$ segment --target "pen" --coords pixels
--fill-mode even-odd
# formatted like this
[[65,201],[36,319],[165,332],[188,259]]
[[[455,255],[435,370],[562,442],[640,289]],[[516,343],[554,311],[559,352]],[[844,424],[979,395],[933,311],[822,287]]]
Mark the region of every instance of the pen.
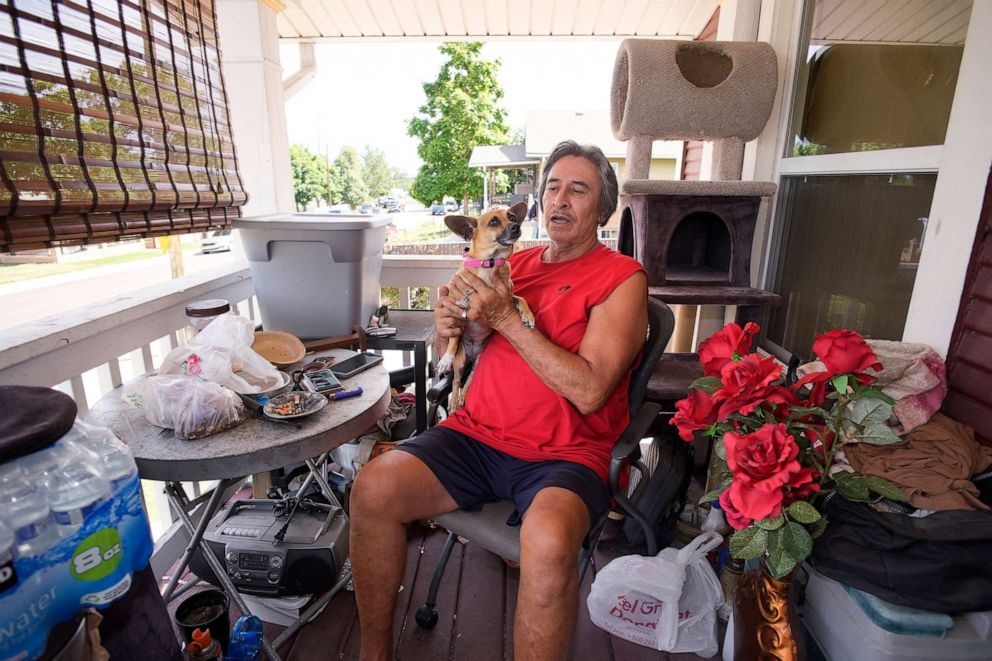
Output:
[[338,400],[363,395],[363,389],[359,387],[354,390],[337,392],[329,395],[327,399],[334,400]]

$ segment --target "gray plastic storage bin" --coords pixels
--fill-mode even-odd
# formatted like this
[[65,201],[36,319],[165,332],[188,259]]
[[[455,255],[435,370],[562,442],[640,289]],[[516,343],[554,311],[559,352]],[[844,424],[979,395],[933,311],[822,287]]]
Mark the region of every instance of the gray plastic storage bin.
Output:
[[322,214],[277,214],[238,219],[232,226],[239,229],[244,250],[249,263],[263,325],[266,330],[289,332],[303,339],[317,339],[350,333],[354,325],[365,326],[371,314],[379,302],[382,254],[389,218],[385,216]]

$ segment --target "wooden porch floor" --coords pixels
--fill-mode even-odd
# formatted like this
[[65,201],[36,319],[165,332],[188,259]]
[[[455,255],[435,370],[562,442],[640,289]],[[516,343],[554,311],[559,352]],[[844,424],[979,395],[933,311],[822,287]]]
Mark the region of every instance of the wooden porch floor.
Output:
[[[513,659],[512,632],[519,572],[509,567],[499,558],[474,544],[456,545],[448,564],[438,598],[438,622],[434,630],[424,630],[417,625],[413,616],[423,602],[446,536],[443,530],[416,529],[410,536],[405,577],[394,620],[394,631],[397,637],[396,658],[405,661],[503,661]],[[293,641],[280,650],[286,661],[338,660],[349,661],[359,658],[360,632],[353,592],[342,591],[314,621],[302,628]],[[666,654],[615,638],[591,623],[585,604],[595,569],[591,566],[581,587],[580,613],[570,658],[585,661],[687,661],[703,658],[690,654]],[[611,559],[629,551],[605,535],[594,566],[602,567]]]

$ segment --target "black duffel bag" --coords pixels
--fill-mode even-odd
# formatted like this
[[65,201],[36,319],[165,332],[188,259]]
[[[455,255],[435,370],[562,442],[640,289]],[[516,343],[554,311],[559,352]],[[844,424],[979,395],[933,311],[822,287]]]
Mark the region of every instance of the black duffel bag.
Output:
[[903,514],[878,512],[868,504],[851,502],[834,493],[826,499],[822,509],[828,521],[825,532],[815,541],[812,558],[815,568],[824,575],[877,596],[890,603],[950,614],[992,609],[992,512],[964,510],[938,512],[918,519]]

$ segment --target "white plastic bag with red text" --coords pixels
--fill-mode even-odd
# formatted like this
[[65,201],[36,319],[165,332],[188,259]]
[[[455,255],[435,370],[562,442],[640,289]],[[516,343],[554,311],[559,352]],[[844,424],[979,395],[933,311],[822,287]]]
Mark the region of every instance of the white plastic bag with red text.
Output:
[[716,618],[716,611],[723,600],[723,591],[714,571],[706,559],[706,553],[723,543],[722,536],[713,532],[705,532],[681,550],[666,548],[654,557],[631,555],[615,559],[596,574],[587,602],[590,617],[594,624],[614,635],[659,651],[692,652],[710,658],[718,652]]

